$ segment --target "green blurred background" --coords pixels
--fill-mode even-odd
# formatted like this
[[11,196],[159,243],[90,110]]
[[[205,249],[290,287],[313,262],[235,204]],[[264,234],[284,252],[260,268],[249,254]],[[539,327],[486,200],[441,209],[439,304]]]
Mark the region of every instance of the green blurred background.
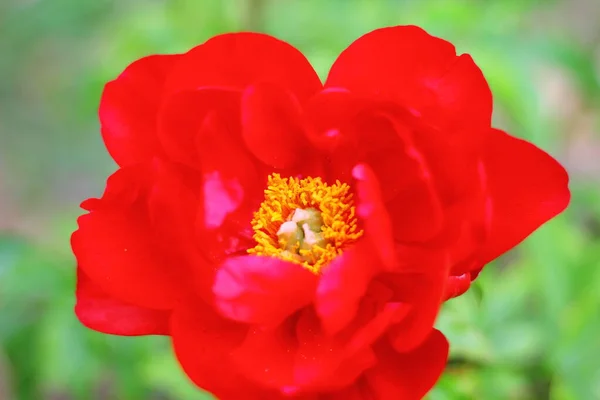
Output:
[[74,318],[74,261],[68,246],[81,199],[100,195],[107,175],[116,169],[103,147],[98,128],[97,107],[103,84],[121,72],[132,60],[153,53],[182,52],[218,33],[241,30],[256,30],[270,33],[299,47],[323,77],[339,52],[361,34],[384,25],[415,24],[456,44],[459,51],[471,53],[486,75],[494,92],[496,125],[533,142],[552,153],[567,166],[572,178],[573,201],[568,211],[533,235],[522,245],[487,268],[472,291],[446,305],[438,323],[452,342],[452,357],[445,376],[430,396],[431,400],[502,399],[600,399],[600,147],[598,106],[600,102],[600,1],[596,0],[395,0],[0,0],[0,400],[78,399],[157,400],[209,398],[193,389],[174,362],[166,337],[126,338],[104,336],[84,329]]

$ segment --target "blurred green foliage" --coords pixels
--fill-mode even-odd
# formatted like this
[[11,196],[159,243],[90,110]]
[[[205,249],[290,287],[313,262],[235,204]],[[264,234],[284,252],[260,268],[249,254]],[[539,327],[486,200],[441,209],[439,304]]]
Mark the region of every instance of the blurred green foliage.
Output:
[[438,323],[452,343],[452,355],[446,374],[430,396],[432,400],[487,399],[493,400],[562,399],[600,399],[600,190],[598,117],[593,111],[599,104],[600,3],[586,0],[301,0],[2,0],[0,8],[0,194],[0,400],[71,399],[201,399],[209,397],[196,391],[176,366],[166,337],[131,338],[111,337],[85,330],[74,318],[74,262],[67,239],[75,228],[78,201],[101,194],[104,179],[115,167],[104,150],[98,130],[96,111],[103,84],[117,75],[131,61],[147,54],[182,52],[216,34],[228,31],[260,30],[291,42],[305,53],[323,78],[338,53],[353,40],[369,30],[385,25],[416,24],[455,43],[460,52],[469,52],[482,68],[495,94],[495,124],[539,145],[563,161],[572,174],[573,201],[568,211],[530,237],[524,244],[486,269],[470,293],[446,304]]

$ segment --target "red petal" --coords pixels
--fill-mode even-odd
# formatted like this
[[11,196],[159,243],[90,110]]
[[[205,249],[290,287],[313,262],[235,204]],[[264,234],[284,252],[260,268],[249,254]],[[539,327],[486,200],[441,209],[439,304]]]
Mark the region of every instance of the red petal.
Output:
[[[179,92],[169,97],[161,106],[158,118],[158,136],[166,154],[173,160],[187,165],[193,168],[199,168],[199,162],[202,158],[202,148],[197,147],[197,138],[204,122],[209,114],[216,114],[230,123],[223,125],[223,129],[231,130],[230,125],[238,125],[240,120],[236,117],[239,113],[239,93],[235,91],[212,88],[199,88],[195,90]],[[228,151],[227,147],[213,148],[209,151],[220,155]]]
[[415,245],[397,244],[395,248],[396,256],[398,261],[396,269],[392,272],[400,274],[408,273],[425,274],[442,274],[448,271],[448,253],[446,248],[442,247],[433,247],[428,245]]
[[[385,202],[394,221],[392,225],[396,241],[414,241],[428,239],[440,229],[442,216],[440,204],[427,166],[423,157],[413,144],[412,134],[404,124],[415,119],[388,102],[377,102],[356,96],[346,91],[330,89],[321,92],[310,101],[307,111],[309,121],[307,133],[311,143],[325,153],[325,159],[328,181],[350,181],[352,169],[358,164],[367,164],[379,183],[380,198]],[[405,122],[403,117],[409,117]]]
[[324,153],[323,160],[326,175],[324,176],[329,183],[335,183],[337,179],[344,183],[352,180],[351,170],[364,157],[365,151],[364,147],[373,142],[364,133],[365,140],[361,143],[363,147],[359,147],[360,130],[355,127],[356,116],[369,104],[357,98],[347,91],[330,89],[322,91],[311,99],[305,110],[306,135],[313,147]]
[[73,233],[71,241],[78,263],[85,272],[107,292],[124,301],[145,307],[161,309],[168,309],[172,307],[182,288],[176,275],[177,266],[172,266],[163,255],[157,252],[148,231],[148,226],[141,223],[135,213],[118,210],[98,210],[79,218],[79,229]]
[[360,379],[354,384],[337,392],[329,394],[323,396],[320,400],[370,400],[373,398],[369,395],[365,394],[364,383],[364,379]]
[[[436,213],[432,202],[439,208],[435,202],[436,198],[428,167],[423,157],[414,145],[411,130],[407,124],[411,120],[403,121],[402,115],[395,115],[390,112],[376,110],[360,117],[355,127],[359,131],[360,138],[357,144],[359,151],[364,149],[365,154],[364,161],[372,168],[380,182],[384,201],[396,200],[399,195],[404,209],[411,209],[405,212],[410,215],[414,212],[418,212],[416,217],[427,229],[431,229],[428,224],[423,218]],[[428,208],[425,213],[418,208],[420,203],[426,204],[422,208]]]
[[168,88],[172,92],[206,86],[223,87],[241,90],[251,84],[259,82],[267,82],[277,84],[290,90],[302,103],[323,87],[318,76],[308,61],[297,49],[286,43],[265,34],[253,33],[231,33],[217,36],[188,52],[174,70],[168,83]]
[[366,372],[366,378],[372,397],[381,400],[414,400],[423,398],[434,385],[441,375],[446,365],[448,353],[448,343],[443,334],[433,329],[428,338],[420,347],[409,353],[397,353],[386,343],[382,341],[376,350],[379,361],[374,368]]
[[219,317],[206,303],[188,300],[184,307],[176,309],[172,315],[171,334],[175,353],[183,369],[193,382],[201,388],[210,392],[220,399],[233,400],[246,398],[251,399],[272,399],[268,392],[257,387],[239,373],[230,356],[231,352],[241,344],[246,334],[246,329],[237,324]]
[[89,328],[103,333],[126,336],[153,335],[167,335],[169,331],[169,324],[170,312],[157,310],[135,306],[110,297],[89,278],[79,267],[77,273],[77,302],[75,306],[75,313],[82,324]]
[[[364,323],[352,334],[351,339],[347,344],[347,352],[350,353],[360,351],[370,347],[375,342],[383,335],[404,307],[402,304],[389,302],[384,305],[383,308],[374,315],[369,315],[368,321]],[[372,304],[366,302],[365,307],[368,311],[369,314],[372,314]]]
[[[341,340],[341,335],[336,337],[328,335],[323,331],[321,323],[313,309],[304,309],[298,318],[296,329],[297,340],[298,344],[294,362],[294,380],[295,390],[300,392],[328,391],[349,385],[361,374],[375,363],[369,342],[361,342],[365,335],[356,338],[356,342],[348,344],[346,340]],[[288,392],[293,391],[290,386]]]
[[93,211],[103,209],[130,207],[140,196],[148,183],[146,179],[139,179],[147,176],[147,165],[136,164],[138,165],[121,168],[108,177],[104,193],[100,199],[96,198],[90,198],[81,203],[81,208],[87,211]]
[[150,184],[150,162],[122,168],[118,170],[108,177],[104,193],[100,201],[95,204],[91,211],[102,208],[124,208],[131,207],[145,192]]
[[400,352],[408,351],[420,345],[427,336],[434,324],[443,300],[445,285],[449,271],[449,260],[445,252],[434,249],[418,249],[406,247],[397,252],[400,263],[404,263],[398,273],[384,275],[380,277],[381,282],[388,285],[394,292],[395,301],[401,301],[410,308],[399,310],[398,323],[389,328],[388,335],[394,347]]
[[227,178],[236,178],[244,188],[252,188],[261,194],[264,188],[262,183],[256,182],[259,178],[258,169],[251,155],[243,145],[241,136],[228,121],[228,116],[216,112],[210,112],[204,117],[196,135],[194,145],[198,152],[200,160],[199,166],[201,171],[205,174],[217,171]]
[[353,122],[361,111],[373,104],[370,101],[357,97],[347,90],[334,88],[329,88],[320,92],[310,99],[309,103],[305,105],[304,110],[307,118],[307,137],[313,146],[330,152],[336,148],[339,144],[340,140],[345,138],[338,133],[347,129],[349,125]]
[[412,290],[417,290],[421,287],[421,296],[416,302],[411,304],[409,310],[403,309],[399,310],[400,314],[398,316],[401,321],[389,328],[388,335],[395,349],[400,352],[410,351],[421,344],[429,331],[434,325],[443,300],[444,291],[445,277],[437,276],[421,276],[420,279],[412,278],[411,281],[414,285]]
[[193,239],[194,227],[194,219],[199,201],[201,182],[201,176],[194,171],[188,170],[179,165],[167,163],[155,159],[151,165],[152,183],[149,191],[147,203],[150,223],[160,236],[162,242],[161,245],[171,250],[178,250],[183,253],[191,252],[190,245],[195,244]]
[[424,109],[421,113],[423,118],[431,121],[437,127],[450,132],[463,128],[477,129],[490,127],[493,103],[491,91],[481,71],[470,55],[464,54],[456,58],[451,67],[437,80],[426,83],[437,95],[438,102],[434,108]]
[[99,111],[102,133],[107,149],[116,162],[122,166],[129,165],[148,160],[162,153],[156,134],[156,115],[162,99],[163,85],[172,67],[179,59],[179,55],[162,55],[145,57],[128,66],[120,76],[106,85],[101,99]]
[[[397,107],[384,102],[365,101],[345,91],[325,90],[311,100],[308,111],[311,119],[308,132],[311,143],[326,153],[325,157],[329,181],[341,180],[348,181],[352,170],[359,164],[366,164],[375,183],[364,183],[365,194],[372,193],[376,187],[378,202],[385,202],[388,211],[377,215],[389,214],[392,220],[391,228],[388,221],[382,224],[381,219],[369,223],[369,218],[363,217],[365,223],[377,227],[368,234],[379,234],[390,238],[374,241],[383,247],[392,239],[392,235],[384,231],[393,232],[393,238],[397,241],[420,241],[428,239],[437,233],[442,225],[442,209],[426,162],[413,143],[412,133],[403,123],[410,123],[413,117],[401,115]],[[332,110],[332,115],[328,115],[324,110]],[[411,117],[407,121],[403,121],[403,116]],[[369,194],[370,202],[376,199]],[[356,186],[361,186],[359,179]],[[366,209],[373,208],[370,204]]]
[[232,354],[236,366],[245,376],[263,387],[271,388],[279,391],[294,384],[293,371],[293,362],[297,347],[297,343],[293,333],[293,320],[290,319],[283,324],[272,329],[250,329],[244,341]]
[[447,280],[444,295],[444,301],[448,300],[452,298],[457,297],[463,294],[470,288],[471,280],[471,273],[466,273],[459,276],[449,276]]
[[213,288],[217,307],[224,316],[237,321],[255,324],[273,326],[278,324],[293,313],[311,302],[315,292],[317,276],[300,265],[272,257],[265,257],[248,255],[228,258],[218,270]]
[[453,45],[442,39],[430,35],[420,28],[413,26],[398,26],[375,30],[358,39],[342,52],[332,67],[326,83],[326,87],[342,87],[357,93],[377,96],[396,100],[405,106],[440,123],[439,128],[454,126],[459,122],[464,126],[472,125],[474,121],[488,127],[491,121],[492,99],[490,90],[480,71],[469,56],[457,57]]
[[401,92],[403,86],[410,85],[416,80],[422,81],[427,77],[443,73],[456,57],[454,46],[445,40],[431,36],[419,27],[413,26],[398,26],[378,29],[364,35],[353,42],[348,48],[343,51],[333,65],[326,82],[327,87],[337,86],[363,93],[371,93],[380,91],[395,92]]
[[[317,395],[323,391],[330,391],[350,384],[366,369],[372,366],[375,360],[370,348],[362,349],[362,352],[346,357],[341,342],[322,334],[318,319],[306,308],[298,318],[290,318],[285,323],[273,330],[251,330],[242,346],[233,353],[236,363],[246,375],[261,385],[275,388],[284,394],[283,398],[306,399],[321,398]],[[298,337],[293,335],[295,323]]]
[[223,117],[215,113],[209,113],[204,120],[196,139],[196,144],[201,161],[200,166],[204,179],[202,203],[198,209],[197,224],[197,236],[207,257],[214,263],[220,263],[226,255],[245,250],[253,246],[251,222],[253,214],[261,203],[266,182],[266,175],[259,170],[252,157],[242,145],[239,139],[226,123]]
[[[334,376],[330,382],[326,381],[322,383],[326,393],[330,391],[333,388],[341,388],[355,385],[357,380],[359,380],[363,373],[377,364],[377,358],[370,346],[365,348],[343,361],[342,363],[336,371]],[[344,400],[348,400],[346,397]]]
[[274,85],[266,84],[257,84],[249,87],[245,90],[242,99],[242,132],[245,143],[255,156],[267,165],[277,168],[290,168],[307,157],[303,157],[307,149],[307,141],[304,135],[300,120],[300,106],[292,94]]
[[372,254],[373,250],[369,241],[363,239],[336,258],[324,269],[318,285],[315,303],[315,307],[323,325],[323,329],[329,334],[335,334],[347,326],[355,316],[361,300],[367,289],[373,277],[381,268],[381,264]]
[[[484,166],[480,159],[478,165],[479,185],[476,185],[469,191],[470,195],[462,201],[446,208],[446,224],[449,228],[446,233],[449,233],[448,238],[453,244],[449,250],[452,264],[451,275],[459,275],[468,274],[473,268],[480,267],[481,263],[478,259],[478,252],[489,237],[491,226],[491,200],[487,186],[487,179]],[[454,239],[450,238],[454,234]]]
[[[421,164],[426,163],[427,169],[420,168],[419,163],[413,163],[412,168],[415,172],[399,175],[414,178],[421,172],[429,172],[442,205],[450,205],[471,197],[473,184],[477,179],[476,164],[483,137],[482,132],[490,127],[492,101],[489,89],[481,72],[468,56],[456,57],[453,46],[449,43],[429,35],[418,27],[394,27],[377,30],[359,39],[343,52],[334,65],[326,84],[328,88],[339,87],[347,89],[356,94],[370,96],[382,100],[392,100],[407,108],[413,116],[411,125],[412,141],[405,142],[409,153],[422,156]],[[417,222],[408,225],[394,222],[394,227],[408,226],[405,231],[414,233],[430,224],[420,224],[421,218],[416,216],[431,216],[437,214],[425,212],[427,208],[440,211],[438,206],[427,207],[433,196],[422,196],[428,202],[414,201],[413,193],[424,193],[431,188],[421,185],[405,192],[406,196],[389,205],[390,210],[401,210],[409,222],[413,216]],[[421,204],[423,209],[418,215],[401,205],[412,199],[415,205]],[[386,171],[385,164],[380,169]],[[391,172],[396,168],[386,168]]]
[[[295,318],[290,318],[275,329],[265,330],[254,329],[250,331],[242,346],[233,353],[236,363],[244,372],[246,376],[263,385],[281,390],[284,394],[295,395],[334,390],[351,384],[363,372],[374,365],[376,360],[368,344],[359,348],[348,349],[345,342],[323,333],[320,327],[319,320],[311,309],[305,309]],[[294,336],[294,324],[296,333]]]
[[483,263],[487,263],[518,244],[541,225],[564,210],[570,202],[567,173],[561,165],[549,155],[532,144],[497,130],[492,130],[487,143],[484,161],[492,204],[492,217],[490,237],[481,257]]
[[228,179],[217,170],[204,176],[203,199],[198,209],[196,234],[204,253],[211,263],[221,263],[226,256],[244,251],[255,245],[251,223],[253,212],[257,210],[260,203],[259,199],[251,194],[246,193],[246,189],[252,189],[241,185],[239,180],[234,177]]
[[[186,263],[196,264],[198,259],[188,260],[188,249],[192,242],[186,238],[192,231],[193,221],[186,221],[195,214],[196,200],[192,190],[187,186],[195,184],[187,182],[185,174],[175,166],[164,163],[159,158],[151,162],[120,169],[108,179],[105,193],[89,214],[80,217],[78,230],[72,235],[72,247],[81,267],[92,279],[111,295],[128,302],[151,308],[169,309],[187,283],[180,280],[180,274],[187,267]],[[171,210],[175,204],[177,211]],[[172,203],[177,198],[177,204]]]
[[433,181],[438,196],[444,208],[452,207],[456,205],[462,206],[465,202],[472,201],[473,196],[478,196],[481,190],[478,165],[482,149],[480,145],[489,127],[477,132],[465,131],[455,134],[451,131],[442,131],[425,125],[422,120],[415,120],[415,125],[413,137],[415,147],[423,157]]
[[395,240],[399,242],[411,242],[424,241],[432,237],[439,232],[442,227],[443,219],[442,207],[433,180],[432,175],[424,158],[411,140],[408,130],[397,124],[396,131],[403,139],[404,147],[399,159],[403,162],[397,163],[394,171],[388,171],[386,175],[393,175],[397,180],[396,185],[398,189],[396,196],[385,204],[393,222],[393,232]]
[[379,180],[383,201],[387,202],[401,195],[399,202],[404,203],[403,208],[409,216],[415,215],[411,208],[418,207],[426,209],[415,216],[420,222],[421,229],[429,229],[428,223],[424,223],[424,217],[436,215],[435,210],[427,208],[435,199],[430,175],[423,156],[418,152],[413,143],[412,133],[404,123],[411,123],[414,118],[389,102],[378,102],[358,97],[347,91],[330,89],[321,92],[311,100],[307,107],[307,135],[312,145],[324,152],[329,181],[350,181],[351,169],[360,163],[368,164]]
[[394,239],[392,231],[393,227],[388,214],[381,197],[381,191],[378,180],[371,168],[361,164],[353,168],[352,173],[356,181],[357,207],[357,214],[364,223],[366,237],[370,240],[378,253],[379,260],[373,260],[370,262],[378,262],[380,259],[388,269],[393,269],[396,262],[394,251]]
[[203,299],[212,299],[212,282],[214,278],[214,268],[208,261],[200,246],[195,235],[197,210],[201,202],[200,190],[201,186],[201,175],[196,171],[187,169],[179,164],[169,164],[155,160],[152,165],[153,181],[147,201],[149,222],[154,233],[156,250],[168,254],[171,268],[182,270],[182,274],[193,274],[197,281],[202,283],[197,292]]

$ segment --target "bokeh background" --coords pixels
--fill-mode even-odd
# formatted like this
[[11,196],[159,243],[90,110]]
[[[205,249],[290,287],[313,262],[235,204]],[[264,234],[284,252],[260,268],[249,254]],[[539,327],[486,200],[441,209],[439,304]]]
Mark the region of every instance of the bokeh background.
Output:
[[107,400],[189,400],[210,398],[192,388],[174,361],[166,337],[126,338],[104,336],[84,329],[74,318],[74,260],[68,247],[81,199],[101,195],[106,177],[116,168],[103,147],[98,128],[97,107],[103,84],[120,73],[132,60],[153,53],[182,52],[220,32],[258,29],[293,43],[306,54],[323,78],[339,51],[366,31],[386,25],[415,24],[455,43],[459,51],[471,53],[486,75],[495,95],[495,125],[536,143],[562,161],[571,174],[573,199],[568,211],[538,231],[516,249],[487,268],[469,294],[447,303],[438,322],[452,342],[452,356],[444,377],[429,397],[433,400],[486,399],[493,400],[562,399],[600,400],[600,144],[598,107],[600,103],[600,0],[108,0],[0,0],[0,400],[90,399]]

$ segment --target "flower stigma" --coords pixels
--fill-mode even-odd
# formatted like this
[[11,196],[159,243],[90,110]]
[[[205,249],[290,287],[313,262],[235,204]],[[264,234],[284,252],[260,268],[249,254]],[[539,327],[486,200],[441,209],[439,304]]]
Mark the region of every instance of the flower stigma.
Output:
[[264,190],[265,199],[256,212],[252,221],[256,246],[248,250],[249,254],[272,256],[297,263],[315,273],[319,273],[322,268],[343,252],[344,248],[353,243],[364,234],[358,226],[358,221],[350,186],[339,181],[332,185],[325,183],[320,177],[299,179],[294,177],[284,178],[275,173],[268,177],[267,189]]

